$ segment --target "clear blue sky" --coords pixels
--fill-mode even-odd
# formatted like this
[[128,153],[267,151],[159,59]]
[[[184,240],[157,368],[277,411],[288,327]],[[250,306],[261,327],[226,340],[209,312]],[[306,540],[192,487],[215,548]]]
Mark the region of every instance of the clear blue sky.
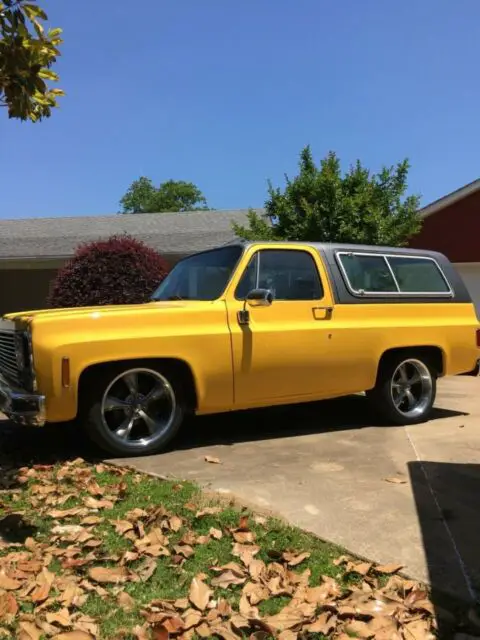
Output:
[[158,182],[171,178],[193,181],[204,191],[211,207],[229,209],[263,205],[267,178],[281,185],[284,173],[294,174],[301,146],[310,143],[318,160],[330,149],[337,151],[346,166],[359,158],[374,171],[408,156],[412,164],[410,191],[422,194],[422,205],[480,176],[480,36],[480,0],[145,0],[138,2],[123,0],[39,0],[49,14],[51,25],[64,27],[63,55],[57,69],[67,95],[51,118],[35,125],[0,118],[0,218],[106,214],[118,211],[118,201],[132,181],[143,174]]

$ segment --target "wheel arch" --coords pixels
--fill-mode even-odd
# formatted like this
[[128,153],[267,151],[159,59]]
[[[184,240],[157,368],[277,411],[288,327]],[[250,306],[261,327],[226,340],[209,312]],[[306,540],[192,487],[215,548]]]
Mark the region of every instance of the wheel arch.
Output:
[[77,415],[80,414],[82,407],[82,399],[88,391],[89,386],[98,374],[104,372],[113,367],[119,367],[123,365],[127,367],[143,367],[157,370],[161,367],[163,369],[169,369],[174,372],[175,376],[182,381],[187,407],[191,412],[195,412],[198,406],[198,390],[195,376],[191,367],[186,361],[174,358],[143,358],[141,359],[123,359],[111,361],[106,361],[92,364],[84,368],[79,377],[77,397]]
[[377,384],[384,365],[392,358],[403,354],[407,357],[423,357],[433,368],[437,374],[437,377],[442,377],[446,369],[446,355],[444,351],[441,347],[433,345],[418,345],[414,346],[390,348],[384,351],[380,357],[377,369],[376,382]]

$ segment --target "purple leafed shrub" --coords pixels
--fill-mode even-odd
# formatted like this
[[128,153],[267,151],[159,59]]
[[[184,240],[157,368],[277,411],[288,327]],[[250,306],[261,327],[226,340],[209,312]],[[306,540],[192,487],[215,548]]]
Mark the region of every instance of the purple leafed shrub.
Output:
[[114,236],[104,241],[97,241],[79,247],[74,256],[59,272],[52,284],[48,301],[49,306],[55,308],[106,305],[113,304],[133,304],[147,302],[158,285],[167,274],[169,269],[165,260],[154,250],[132,237],[125,235],[123,236]]

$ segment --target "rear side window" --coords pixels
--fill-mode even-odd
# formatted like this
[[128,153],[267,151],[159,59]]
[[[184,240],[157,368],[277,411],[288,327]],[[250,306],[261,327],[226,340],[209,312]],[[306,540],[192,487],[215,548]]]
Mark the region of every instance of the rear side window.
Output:
[[344,278],[349,289],[357,295],[437,295],[452,296],[452,290],[446,278],[438,264],[434,259],[426,257],[379,254],[349,253],[338,252],[337,256]]
[[388,293],[399,293],[394,278],[386,260],[383,256],[379,255],[343,254],[339,257],[343,266],[350,288],[357,293],[371,293],[375,292]]
[[388,261],[399,286],[400,292],[405,292],[420,293],[424,292],[433,293],[450,293],[450,288],[437,263],[433,260],[414,257],[408,258],[397,256],[388,257]]

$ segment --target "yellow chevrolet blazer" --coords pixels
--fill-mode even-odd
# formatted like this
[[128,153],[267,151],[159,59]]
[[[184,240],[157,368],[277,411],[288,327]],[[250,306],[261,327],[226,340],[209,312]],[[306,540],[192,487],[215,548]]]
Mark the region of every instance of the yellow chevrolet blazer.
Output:
[[319,400],[365,391],[385,420],[397,424],[410,424],[428,420],[435,398],[437,377],[474,371],[480,356],[480,325],[468,291],[452,265],[443,255],[433,252],[373,246],[284,242],[270,243],[232,244],[191,256],[178,263],[146,304],[33,311],[6,315],[0,326],[0,409],[15,422],[37,425],[77,420],[104,449],[114,455],[142,455],[160,451],[176,435],[187,413],[206,414]]

